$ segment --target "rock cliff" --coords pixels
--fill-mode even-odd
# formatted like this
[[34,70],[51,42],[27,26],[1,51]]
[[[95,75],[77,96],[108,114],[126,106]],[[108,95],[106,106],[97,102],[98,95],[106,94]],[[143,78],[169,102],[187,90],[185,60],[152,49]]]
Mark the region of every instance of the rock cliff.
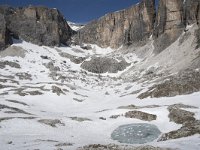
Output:
[[[26,41],[31,42],[35,44],[41,45],[52,46],[63,44],[67,44],[67,43],[71,36],[73,32],[61,14],[57,9],[51,9],[44,7],[35,7],[31,6],[22,8],[14,8],[6,6],[1,6],[0,9],[0,17],[5,19],[1,19],[1,30],[0,32],[2,36],[0,37],[1,45],[1,49],[5,48],[5,45],[9,44],[5,41],[8,39],[12,36],[17,37]],[[9,31],[10,35],[7,34]]]
[[4,16],[5,15],[0,14],[0,21],[1,19],[0,24],[0,50],[3,49],[5,49],[7,46],[8,45],[11,43],[9,36],[8,30],[7,30],[6,26],[6,22]]
[[199,16],[200,18],[199,12],[200,14],[199,7],[200,1],[198,0],[160,0],[159,2],[158,11],[155,24],[154,31],[155,42],[154,43],[155,48],[155,52],[158,53],[165,49],[167,47],[176,40],[180,35],[186,29],[187,25],[190,25],[194,23],[199,23]]
[[98,19],[91,22],[82,29],[80,30],[79,31],[75,38],[78,39],[78,42],[89,43],[96,44],[102,47],[108,47],[117,48],[125,44],[129,45],[130,44],[141,41],[147,38],[152,34],[155,15],[154,0],[143,0],[139,3],[127,9],[126,9],[116,12],[108,14]]
[[156,16],[156,20],[154,30],[154,36],[155,40],[154,44],[155,48],[155,52],[158,53],[165,49],[166,48],[178,38],[184,29],[185,25],[184,24],[184,5],[183,0],[160,0],[159,2],[158,11]]
[[[155,12],[155,0],[141,0],[141,2],[127,9],[112,13],[106,15],[98,19],[91,22],[81,29],[75,37],[75,41],[79,43],[87,43],[96,44],[102,47],[107,47],[118,48],[122,45],[129,45],[135,43],[145,42],[152,34],[154,39],[155,53],[159,53],[173,43],[180,35],[185,30],[188,25],[195,23],[199,24],[200,14],[200,0],[159,0],[158,8]],[[198,35],[197,33],[197,38],[200,39]]]

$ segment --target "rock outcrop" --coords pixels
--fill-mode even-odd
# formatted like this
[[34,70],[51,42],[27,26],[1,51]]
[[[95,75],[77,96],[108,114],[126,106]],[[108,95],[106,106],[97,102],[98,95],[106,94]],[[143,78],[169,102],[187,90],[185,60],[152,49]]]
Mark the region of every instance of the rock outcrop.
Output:
[[91,60],[87,61],[85,61],[81,64],[81,68],[82,68],[90,72],[95,73],[101,74],[104,73],[117,73],[118,71],[122,71],[126,69],[130,64],[125,61],[124,59],[120,60],[119,61],[113,58],[105,57],[92,57]]
[[168,97],[173,97],[179,95],[186,95],[191,94],[195,92],[199,92],[200,90],[200,71],[196,70],[184,70],[186,71],[182,71],[176,75],[173,75],[163,81],[163,82],[155,84],[146,91],[142,93],[138,96],[138,98],[143,99],[149,97],[153,98]]
[[156,120],[157,116],[153,114],[146,113],[141,111],[128,111],[130,112],[126,112],[125,115],[126,118],[134,118],[146,121],[151,121]]
[[8,31],[6,27],[6,21],[4,17],[5,16],[0,13],[0,21],[1,19],[0,24],[0,50],[4,49],[8,46],[7,45],[11,44],[11,42]]
[[188,106],[181,104],[175,104],[168,107],[169,113],[169,117],[171,122],[172,121],[178,124],[182,124],[182,127],[180,129],[176,130],[166,133],[165,133],[160,137],[158,141],[166,141],[172,139],[176,139],[191,136],[196,134],[200,134],[200,120],[197,120],[194,116],[196,115],[192,112],[191,112],[181,109],[184,108],[196,108],[193,106]]
[[129,45],[130,44],[141,41],[147,38],[152,34],[155,15],[154,0],[142,0],[141,3],[135,5],[127,9],[112,13],[106,15],[97,20],[95,20],[90,23],[80,30],[79,31],[75,38],[76,38],[78,42],[89,43],[96,44],[102,47],[108,47],[117,48],[125,44]]
[[68,42],[73,32],[61,14],[57,9],[52,9],[44,7],[36,7],[32,6],[20,8],[14,8],[6,6],[1,6],[0,9],[0,17],[1,21],[0,26],[0,40],[1,46],[0,44],[1,49],[4,49],[8,43],[9,39],[11,39],[11,36],[17,38],[40,45],[53,46],[57,45],[58,46],[61,44],[68,44]]

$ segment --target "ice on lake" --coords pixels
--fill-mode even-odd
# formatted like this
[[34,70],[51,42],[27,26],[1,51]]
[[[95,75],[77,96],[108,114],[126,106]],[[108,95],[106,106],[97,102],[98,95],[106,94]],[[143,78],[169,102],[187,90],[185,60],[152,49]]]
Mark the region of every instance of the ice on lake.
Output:
[[115,129],[111,135],[111,138],[114,140],[116,140],[121,143],[134,144],[142,144],[146,143],[151,142],[158,138],[161,133],[157,126],[150,124],[142,123],[138,123],[140,124],[131,124],[119,126],[117,129]]

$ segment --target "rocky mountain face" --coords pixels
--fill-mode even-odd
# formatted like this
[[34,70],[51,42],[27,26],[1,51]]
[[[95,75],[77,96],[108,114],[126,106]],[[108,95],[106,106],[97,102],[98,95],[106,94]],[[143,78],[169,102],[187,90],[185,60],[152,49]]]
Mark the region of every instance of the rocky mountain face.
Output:
[[6,27],[6,22],[4,16],[5,15],[0,14],[0,21],[1,19],[0,24],[0,50],[3,49],[7,48],[6,47],[6,44],[7,46],[10,42],[9,41],[9,36],[10,38],[8,31]]
[[109,46],[113,48],[117,48],[120,46],[124,44],[130,44],[134,42],[138,42],[143,40],[149,37],[152,33],[155,13],[154,5],[154,0],[142,0],[142,2],[138,4],[127,9],[112,13],[106,15],[97,20],[92,21],[81,30],[78,33],[77,38],[79,42],[89,43],[96,44],[102,47],[107,47]]
[[199,12],[200,6],[199,8],[200,0],[160,0],[158,5],[158,9],[156,13],[155,0],[142,0],[140,3],[127,9],[120,11],[108,14],[104,16],[97,20],[92,21],[81,30],[78,33],[75,37],[79,43],[89,43],[96,44],[102,47],[107,47],[118,48],[123,45],[128,45],[139,42],[143,41],[145,42],[152,34],[155,40],[154,44],[155,48],[155,52],[158,53],[163,50],[176,40],[185,29],[187,25],[190,25],[194,23],[199,23],[200,11]]
[[155,51],[157,54],[166,48],[178,38],[182,32],[186,29],[187,25],[190,25],[194,23],[199,23],[199,17],[200,13],[199,8],[200,1],[198,0],[160,0],[159,2],[158,11],[155,24],[154,31],[155,43],[154,41]]
[[[199,24],[200,14],[200,0],[160,0],[159,2],[157,12],[156,9],[155,0],[141,0],[141,2],[127,9],[107,14],[100,18],[89,23],[85,27],[78,31],[74,37],[76,44],[85,43],[96,44],[102,47],[118,48],[123,45],[140,44],[146,43],[146,42],[152,34],[155,41],[154,40],[155,53],[159,53],[173,43],[187,27],[185,26],[195,23]],[[0,6],[0,17],[1,21],[0,26],[0,49],[5,49],[8,45],[12,43],[12,36],[40,45],[54,46],[55,45],[59,46],[62,43],[67,45],[74,32],[57,9],[51,9],[43,7],[36,7],[32,6],[21,8],[14,8],[6,6]],[[197,30],[197,44],[200,43],[199,30]]]
[[1,20],[0,27],[0,48],[3,49],[9,44],[13,42],[10,40],[12,36],[18,38],[34,43],[34,44],[50,46],[60,45],[61,43],[66,44],[70,38],[73,32],[61,14],[57,9],[51,9],[43,7],[33,7],[33,6],[21,8],[14,8],[6,6],[1,6],[0,9],[0,16]]

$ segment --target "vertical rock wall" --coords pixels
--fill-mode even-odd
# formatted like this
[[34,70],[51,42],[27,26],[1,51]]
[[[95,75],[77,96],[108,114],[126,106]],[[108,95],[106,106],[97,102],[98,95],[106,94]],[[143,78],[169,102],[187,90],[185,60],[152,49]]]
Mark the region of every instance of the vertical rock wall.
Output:
[[152,34],[155,15],[154,0],[142,0],[141,3],[135,5],[127,9],[112,13],[106,15],[97,20],[92,21],[92,22],[87,25],[81,30],[79,31],[77,36],[76,37],[77,41],[85,43],[91,43],[96,44],[102,47],[108,47],[117,48],[125,44],[132,44],[132,43],[141,41],[147,38]]
[[[51,9],[44,7],[33,7],[33,6],[21,8],[14,8],[6,6],[1,6],[0,9],[0,17],[5,19],[1,19],[1,25],[0,27],[1,35],[5,35],[5,33],[11,33],[13,37],[14,36],[29,42],[40,45],[53,46],[57,45],[58,46],[61,44],[67,44],[71,37],[73,33],[72,29],[69,26],[62,15],[61,14],[57,9]],[[10,38],[11,35],[6,35],[6,38]],[[3,40],[4,45],[8,44],[4,41]],[[5,48],[2,44],[1,49]],[[0,37],[2,41],[4,37]]]

